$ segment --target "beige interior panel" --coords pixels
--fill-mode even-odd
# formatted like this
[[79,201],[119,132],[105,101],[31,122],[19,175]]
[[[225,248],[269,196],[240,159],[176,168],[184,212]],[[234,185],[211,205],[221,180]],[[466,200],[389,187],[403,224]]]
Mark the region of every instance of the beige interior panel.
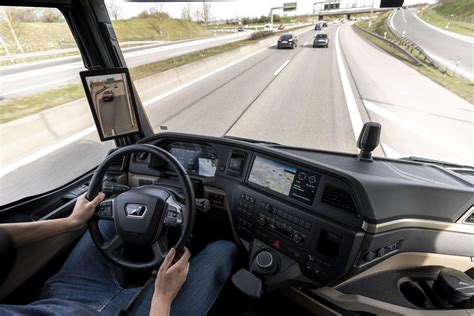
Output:
[[[447,310],[420,310],[407,308],[380,301],[359,295],[349,294],[345,294],[333,288],[325,287],[313,291],[320,296],[338,306],[346,310],[359,311],[363,311],[379,315],[395,316],[402,315],[421,315],[425,316],[432,315],[447,315]],[[449,315],[456,316],[465,316],[474,314],[474,309],[461,309],[459,310],[449,310]]]
[[386,270],[414,268],[424,266],[443,266],[452,268],[463,271],[466,271],[474,267],[474,262],[471,257],[457,256],[441,254],[416,252],[403,252],[390,257],[365,271],[347,280],[336,286],[337,287],[351,282],[360,278]]
[[16,249],[17,253],[15,262],[13,267],[2,286],[0,288],[0,299],[4,298],[32,276],[40,269],[44,266],[55,256],[62,252],[67,247],[81,236],[83,229],[78,231],[72,231],[68,232],[35,242],[29,244],[24,247]]

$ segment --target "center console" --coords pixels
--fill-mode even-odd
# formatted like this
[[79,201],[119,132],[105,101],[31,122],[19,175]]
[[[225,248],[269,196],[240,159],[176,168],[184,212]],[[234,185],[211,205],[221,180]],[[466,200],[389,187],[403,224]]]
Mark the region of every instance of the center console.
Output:
[[[278,250],[277,256],[281,254],[290,259],[298,265],[303,275],[317,286],[325,285],[341,276],[350,267],[345,264],[352,261],[346,259],[355,256],[361,241],[362,236],[357,229],[345,228],[333,223],[328,219],[307,212],[289,204],[278,201],[245,186],[240,186],[234,201],[234,221],[238,235],[249,243],[255,239],[259,241],[257,249],[253,251],[255,255],[266,248]],[[346,260],[337,260],[344,257]]]

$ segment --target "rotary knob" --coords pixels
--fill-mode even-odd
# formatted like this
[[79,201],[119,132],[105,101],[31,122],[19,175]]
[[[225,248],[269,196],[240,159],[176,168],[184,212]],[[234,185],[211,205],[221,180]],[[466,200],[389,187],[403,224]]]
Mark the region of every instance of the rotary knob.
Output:
[[270,252],[266,251],[261,251],[256,257],[255,261],[257,266],[261,269],[264,270],[272,270],[274,266],[275,263],[274,262],[273,256]]

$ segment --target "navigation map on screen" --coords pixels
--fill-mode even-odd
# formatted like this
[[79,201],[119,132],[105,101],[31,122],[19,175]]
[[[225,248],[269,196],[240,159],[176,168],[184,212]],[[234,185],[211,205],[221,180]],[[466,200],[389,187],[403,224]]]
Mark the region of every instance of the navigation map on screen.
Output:
[[288,196],[296,173],[297,169],[277,162],[260,157],[256,157],[249,177],[249,181],[277,192]]

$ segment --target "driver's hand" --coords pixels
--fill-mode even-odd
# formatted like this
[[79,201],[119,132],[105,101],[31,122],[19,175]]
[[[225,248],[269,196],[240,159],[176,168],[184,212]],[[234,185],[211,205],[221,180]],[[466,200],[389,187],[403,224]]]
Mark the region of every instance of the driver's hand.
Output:
[[86,200],[86,193],[78,197],[74,208],[71,215],[67,218],[71,221],[72,227],[78,229],[84,227],[89,219],[92,217],[96,208],[101,202],[105,198],[105,194],[101,192],[91,201]]
[[175,249],[172,247],[168,254],[165,258],[157,274],[155,285],[154,300],[158,301],[165,304],[171,304],[171,303],[177,295],[186,280],[189,269],[189,265],[190,253],[187,248],[185,248],[180,258],[174,263],[173,263],[176,253]]

